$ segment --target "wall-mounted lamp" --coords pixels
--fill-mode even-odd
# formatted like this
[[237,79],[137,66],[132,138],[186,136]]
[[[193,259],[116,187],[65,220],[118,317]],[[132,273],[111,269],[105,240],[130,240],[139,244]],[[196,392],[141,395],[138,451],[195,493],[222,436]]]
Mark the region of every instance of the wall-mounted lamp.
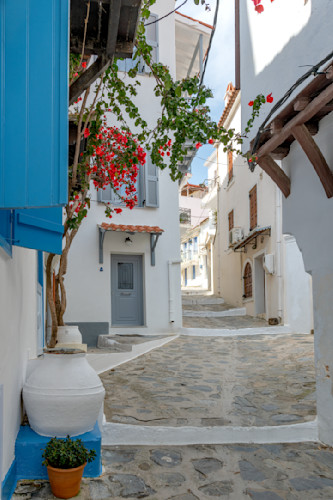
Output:
[[127,246],[131,246],[133,243],[133,242],[130,237],[126,237],[125,239],[125,243]]

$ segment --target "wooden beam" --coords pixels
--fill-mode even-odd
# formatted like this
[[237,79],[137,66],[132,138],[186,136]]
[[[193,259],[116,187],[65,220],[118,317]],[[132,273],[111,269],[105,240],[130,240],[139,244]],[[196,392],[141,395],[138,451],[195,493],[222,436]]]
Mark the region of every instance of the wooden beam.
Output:
[[333,66],[329,66],[326,71],[326,78],[329,79],[333,79]]
[[69,104],[71,105],[104,71],[108,66],[111,61],[104,56],[100,56],[87,70],[83,72],[79,78],[70,86],[69,95]]
[[277,185],[280,189],[286,198],[290,195],[290,179],[285,173],[277,164],[270,155],[265,155],[267,156],[262,156],[258,158],[257,162],[262,169],[266,172]]
[[288,146],[283,146],[281,145],[273,151],[271,153],[271,157],[275,160],[281,160],[286,157],[289,153],[290,151],[290,147]]
[[315,98],[311,102],[304,110],[300,112],[286,124],[280,132],[274,135],[255,152],[258,157],[268,155],[285,141],[292,133],[292,129],[308,121],[329,102],[333,99],[333,83],[327,87]]
[[106,56],[111,60],[115,54],[120,16],[121,10],[121,0],[110,0],[109,14],[108,25],[108,34],[106,46]]
[[333,174],[328,165],[325,159],[318,146],[315,142],[305,125],[300,125],[295,127],[292,131],[293,135],[300,145],[307,156],[309,160],[312,164],[325,190],[327,197],[329,198],[333,196]]
[[302,96],[298,98],[297,98],[294,103],[293,106],[294,110],[297,111],[301,111],[305,109],[306,107],[310,102],[311,101],[309,97]]
[[277,133],[281,131],[283,127],[284,123],[282,119],[276,118],[271,123],[270,127],[270,131],[272,135]]

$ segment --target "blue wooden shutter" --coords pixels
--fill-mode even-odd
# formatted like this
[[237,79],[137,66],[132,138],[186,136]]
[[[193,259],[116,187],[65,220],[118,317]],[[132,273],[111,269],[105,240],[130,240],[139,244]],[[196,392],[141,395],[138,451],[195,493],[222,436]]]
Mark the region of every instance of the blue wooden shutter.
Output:
[[146,192],[145,205],[148,207],[159,207],[159,201],[158,178],[158,167],[153,164],[149,156],[147,154],[146,158],[145,171],[145,182]]
[[62,237],[63,233],[62,216],[62,207],[50,207],[50,208],[15,210],[14,214],[13,229],[13,241],[15,245],[27,248],[35,249],[57,254],[62,254]]
[[48,206],[56,206],[67,202],[68,122],[68,64],[69,0],[0,0],[0,115],[1,119],[0,136],[0,208],[24,208]]

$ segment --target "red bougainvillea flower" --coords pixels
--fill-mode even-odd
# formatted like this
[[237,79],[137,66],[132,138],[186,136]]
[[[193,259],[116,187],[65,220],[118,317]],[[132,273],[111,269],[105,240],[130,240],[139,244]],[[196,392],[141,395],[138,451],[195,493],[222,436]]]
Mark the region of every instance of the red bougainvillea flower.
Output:
[[214,141],[211,137],[208,141],[209,144],[213,144],[214,142]]
[[255,6],[255,9],[258,13],[262,13],[264,11],[264,7],[260,4]]
[[87,66],[87,62],[83,61],[81,65],[83,67],[81,68],[86,68]]
[[267,95],[266,100],[268,103],[272,103],[274,99],[273,100],[272,93],[271,93]]
[[195,146],[196,148],[197,149],[198,149],[203,145],[199,142],[198,143],[197,142]]
[[255,7],[261,3],[261,0],[252,0],[255,6]]
[[251,101],[247,104],[252,107],[254,105],[254,101]]
[[122,212],[122,209],[120,208],[115,208],[114,211],[118,214]]
[[84,133],[84,138],[88,138],[90,134],[90,130],[87,128],[85,128]]
[[74,75],[74,77],[77,77],[78,75],[77,71]]

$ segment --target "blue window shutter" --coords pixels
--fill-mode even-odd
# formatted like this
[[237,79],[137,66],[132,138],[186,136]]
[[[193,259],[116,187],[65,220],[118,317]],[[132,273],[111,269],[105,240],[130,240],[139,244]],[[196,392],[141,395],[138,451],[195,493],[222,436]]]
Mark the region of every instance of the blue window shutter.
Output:
[[49,207],[47,208],[39,208],[20,210],[14,210],[13,234],[14,244],[23,247],[58,254],[62,254],[62,238],[63,234],[62,215],[62,207]]
[[147,153],[146,159],[145,170],[145,186],[146,190],[145,195],[146,195],[145,202],[146,207],[159,207],[159,201],[158,178],[158,167],[152,163],[151,160]]
[[0,208],[24,208],[61,205],[67,202],[68,121],[68,45],[69,17],[68,0],[22,0],[18,2],[11,0],[0,0],[0,115],[1,119],[0,136]]

